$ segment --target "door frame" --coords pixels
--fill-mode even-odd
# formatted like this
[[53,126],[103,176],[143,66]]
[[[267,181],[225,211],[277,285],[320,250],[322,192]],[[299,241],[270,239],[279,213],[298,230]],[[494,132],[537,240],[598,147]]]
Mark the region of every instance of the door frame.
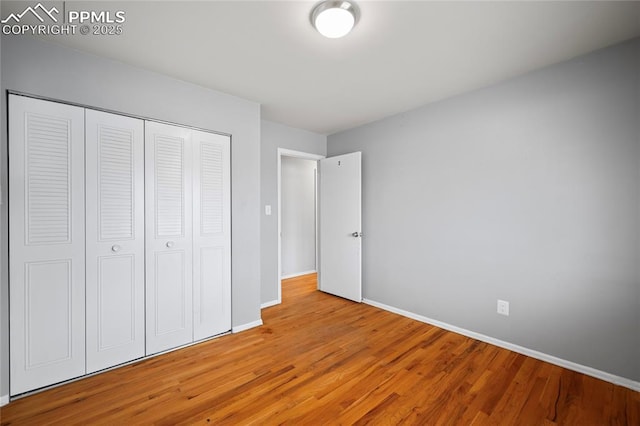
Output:
[[[282,172],[281,167],[282,161],[282,157],[289,157],[307,160],[318,161],[325,158],[327,156],[282,148],[278,148],[277,153],[277,233],[277,290],[278,292],[275,304],[282,303],[282,241],[281,237],[282,227],[282,217],[281,212],[282,196],[281,192]],[[319,206],[317,201],[319,200],[317,190],[318,185],[317,174],[317,167],[316,169],[316,245],[315,251],[316,255],[316,269],[319,273],[318,253],[319,249],[318,232],[318,219],[317,215]]]

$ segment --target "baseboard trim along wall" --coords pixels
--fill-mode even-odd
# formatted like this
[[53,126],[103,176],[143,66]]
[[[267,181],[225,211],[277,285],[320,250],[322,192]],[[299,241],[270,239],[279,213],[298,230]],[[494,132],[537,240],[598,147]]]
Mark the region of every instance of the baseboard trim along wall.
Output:
[[282,279],[286,279],[293,278],[301,276],[310,274],[318,272],[315,270],[308,270],[310,271],[306,271],[290,274],[284,275],[280,278]]
[[263,323],[262,319],[260,319],[249,323],[237,326],[232,327],[232,333],[237,333],[248,330],[249,329],[263,325]]
[[281,302],[281,300],[276,300],[278,299],[274,300],[261,304],[261,309],[263,309],[280,304]]
[[9,396],[7,395],[3,395],[1,396],[0,397],[0,407],[7,405],[9,402]]
[[563,359],[491,337],[455,326],[414,313],[368,299],[363,299],[363,303],[394,313],[425,323],[468,337],[506,349],[543,361],[584,374],[618,385],[631,389],[635,391],[640,391],[640,382],[635,381]]

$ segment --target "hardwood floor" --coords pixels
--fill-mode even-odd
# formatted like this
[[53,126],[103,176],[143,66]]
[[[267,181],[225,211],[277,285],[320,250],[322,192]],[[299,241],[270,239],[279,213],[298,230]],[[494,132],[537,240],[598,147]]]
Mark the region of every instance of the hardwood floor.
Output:
[[316,291],[315,274],[283,281],[283,304],[263,310],[264,326],[240,333],[223,337],[52,389],[12,402],[0,410],[1,424],[111,424],[197,424],[236,425],[259,424],[325,425],[329,424],[514,425],[640,425],[640,393],[555,366],[363,304],[358,304]]

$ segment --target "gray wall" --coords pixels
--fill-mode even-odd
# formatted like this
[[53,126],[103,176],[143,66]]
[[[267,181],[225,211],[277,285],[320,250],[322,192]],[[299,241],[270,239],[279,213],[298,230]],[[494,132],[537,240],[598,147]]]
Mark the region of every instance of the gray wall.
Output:
[[[1,150],[3,202],[1,213],[1,230],[2,240],[0,264],[7,265],[7,209],[6,172],[7,168],[6,90],[13,90],[176,123],[224,132],[232,134],[232,321],[235,327],[260,320],[260,105],[191,84],[70,49],[26,37],[2,37],[2,139]],[[8,360],[8,346],[7,271],[3,266],[1,283],[2,303],[1,326],[0,331],[2,360]],[[8,394],[8,363],[3,362],[0,395]]]
[[[328,154],[333,155],[355,151],[363,152],[363,289],[365,298],[639,382],[640,378],[640,146],[639,118],[640,40],[634,40],[489,87],[328,137]],[[497,298],[510,301],[510,317],[496,315]]]
[[[8,199],[6,193],[6,176],[0,171],[0,202],[3,204],[0,207],[0,398],[8,397],[9,391],[9,368],[8,364],[9,354],[9,348],[8,344],[9,338],[8,329],[8,285],[1,285],[6,279],[6,272],[4,272],[8,263],[8,258],[5,258],[5,244],[8,244],[7,231],[3,221],[7,211],[4,205]],[[2,37],[0,37],[0,88],[2,80]],[[2,103],[3,107],[0,112],[1,116],[6,116],[4,108],[7,105]],[[5,98],[4,91],[0,91],[0,97]],[[4,403],[8,403],[8,401],[0,401],[0,406]],[[0,124],[2,131],[2,135],[6,134]],[[7,102],[1,99],[0,102]]]
[[[261,201],[262,205],[261,236],[261,300],[263,304],[276,301],[278,297],[278,288],[279,284],[277,251],[278,247],[278,228],[277,219],[278,215],[277,186],[277,148],[283,148],[313,154],[326,155],[326,136],[290,127],[262,119],[261,126]],[[272,205],[272,216],[266,216],[263,211],[265,205]]]
[[316,270],[316,206],[315,179],[316,161],[290,157],[283,157],[281,164],[281,247],[282,277],[296,275]]

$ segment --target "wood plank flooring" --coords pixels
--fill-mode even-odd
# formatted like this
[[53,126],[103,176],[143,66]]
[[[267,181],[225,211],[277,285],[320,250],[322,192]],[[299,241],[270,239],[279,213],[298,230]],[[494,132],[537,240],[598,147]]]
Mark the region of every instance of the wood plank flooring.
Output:
[[640,425],[640,393],[636,392],[363,304],[358,304],[316,291],[315,274],[283,281],[283,304],[262,310],[265,325],[245,332],[226,336],[52,389],[12,402],[0,410],[1,425],[90,424],[127,425],[131,424],[300,425],[366,424],[381,425],[411,424],[432,425]]

